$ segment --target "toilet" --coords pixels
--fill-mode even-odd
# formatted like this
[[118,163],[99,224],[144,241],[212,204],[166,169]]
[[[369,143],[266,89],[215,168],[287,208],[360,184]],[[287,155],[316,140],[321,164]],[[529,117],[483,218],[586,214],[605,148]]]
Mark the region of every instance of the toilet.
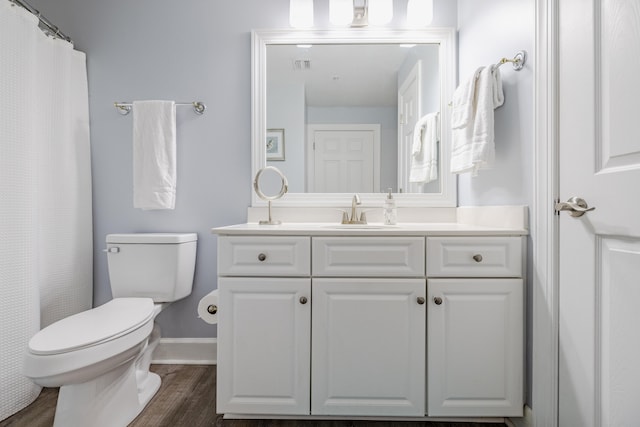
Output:
[[149,371],[152,353],[160,340],[160,332],[153,319],[172,302],[188,296],[192,291],[196,254],[197,235],[193,233],[145,233],[141,234],[111,234],[106,236],[109,278],[113,299],[103,305],[65,318],[48,326],[34,335],[29,342],[24,365],[24,374],[37,384],[46,387],[60,387],[54,423],[55,427],[116,427],[128,425],[143,409],[160,387],[160,376]]

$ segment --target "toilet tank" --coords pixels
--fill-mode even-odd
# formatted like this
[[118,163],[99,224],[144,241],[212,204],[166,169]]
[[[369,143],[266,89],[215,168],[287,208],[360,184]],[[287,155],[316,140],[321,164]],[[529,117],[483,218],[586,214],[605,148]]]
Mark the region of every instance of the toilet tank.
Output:
[[106,236],[109,277],[113,298],[126,297],[146,297],[151,298],[156,302],[172,302],[188,296],[192,290],[196,256],[197,233],[138,233],[136,234],[110,234]]

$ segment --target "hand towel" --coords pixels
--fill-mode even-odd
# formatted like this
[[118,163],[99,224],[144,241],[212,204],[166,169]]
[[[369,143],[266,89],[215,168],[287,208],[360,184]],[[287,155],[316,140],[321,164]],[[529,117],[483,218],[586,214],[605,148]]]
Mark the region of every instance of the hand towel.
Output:
[[488,66],[481,70],[476,86],[471,119],[465,127],[452,129],[452,149],[451,172],[456,173],[472,172],[473,177],[477,175],[479,169],[488,168],[492,166],[495,156],[495,147],[494,110],[503,104],[504,97],[499,69],[495,66]]
[[176,181],[176,113],[174,101],[133,101],[133,187],[134,207],[145,210],[160,209],[175,209]]
[[476,84],[478,77],[483,68],[484,67],[479,67],[472,75],[455,90],[452,101],[451,121],[452,129],[457,129],[466,127],[473,118],[473,110]]
[[439,113],[435,112],[426,115],[417,121],[414,129],[413,136],[411,165],[409,181],[415,183],[428,183],[438,178],[437,166],[438,160],[439,124]]

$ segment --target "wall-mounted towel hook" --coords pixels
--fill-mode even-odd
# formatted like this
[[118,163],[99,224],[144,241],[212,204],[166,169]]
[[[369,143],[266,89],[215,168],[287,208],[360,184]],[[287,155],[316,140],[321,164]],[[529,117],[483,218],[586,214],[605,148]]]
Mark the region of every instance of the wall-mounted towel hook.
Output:
[[[188,105],[193,107],[195,113],[199,115],[203,115],[207,107],[203,102],[199,101],[194,101],[192,102],[176,102],[175,105],[178,106],[183,106]],[[114,102],[114,106],[117,108],[118,112],[122,115],[127,115],[131,112],[132,108],[132,102]]]
[[517,71],[521,70],[523,68],[526,61],[527,55],[526,51],[522,50],[522,51],[517,52],[513,59],[503,58],[497,63],[498,67],[508,62],[512,64],[513,69]]

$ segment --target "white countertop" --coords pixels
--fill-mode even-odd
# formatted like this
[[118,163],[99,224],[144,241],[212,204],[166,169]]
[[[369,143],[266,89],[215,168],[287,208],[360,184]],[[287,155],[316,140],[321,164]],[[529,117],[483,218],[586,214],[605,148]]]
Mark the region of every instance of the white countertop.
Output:
[[219,235],[299,235],[322,236],[452,236],[465,236],[528,235],[528,230],[521,228],[505,228],[455,223],[400,223],[396,225],[384,225],[380,223],[372,223],[364,225],[344,225],[336,223],[284,223],[280,225],[261,225],[257,223],[246,223],[213,228],[212,233]]
[[374,216],[382,210],[371,212],[370,224],[362,225],[339,224],[339,210],[330,208],[308,208],[286,209],[275,211],[274,219],[282,220],[282,225],[260,225],[258,220],[267,219],[266,211],[256,208],[249,208],[248,223],[213,228],[211,233],[219,235],[299,235],[322,236],[476,236],[519,236],[528,235],[528,210],[526,206],[482,206],[480,207],[434,208],[422,209],[418,208],[404,209],[398,213],[399,221],[397,225],[382,225],[382,215]]

